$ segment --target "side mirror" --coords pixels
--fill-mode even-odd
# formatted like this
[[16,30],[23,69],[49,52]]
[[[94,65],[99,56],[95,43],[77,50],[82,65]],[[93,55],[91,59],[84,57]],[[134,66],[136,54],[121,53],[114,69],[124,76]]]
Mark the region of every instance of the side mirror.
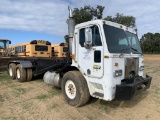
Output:
[[11,41],[9,41],[9,44],[11,44]]
[[85,41],[84,46],[86,49],[90,49],[92,46],[92,29],[90,28],[86,28],[85,31]]

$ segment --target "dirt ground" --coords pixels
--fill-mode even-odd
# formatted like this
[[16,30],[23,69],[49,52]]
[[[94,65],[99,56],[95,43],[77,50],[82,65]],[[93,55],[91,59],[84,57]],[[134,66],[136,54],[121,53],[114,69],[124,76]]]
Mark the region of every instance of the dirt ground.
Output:
[[160,79],[159,81],[160,73],[160,55],[146,55],[144,63],[145,63],[145,73],[153,77],[152,83],[150,89],[139,94],[129,101],[119,101],[115,100],[108,102],[94,98],[91,98],[89,102],[84,106],[76,108],[71,106],[67,104],[63,98],[61,90],[53,87],[44,83],[41,77],[37,78],[33,81],[30,82],[20,83],[14,80],[12,80],[8,77],[6,72],[0,73],[0,120],[160,120]]

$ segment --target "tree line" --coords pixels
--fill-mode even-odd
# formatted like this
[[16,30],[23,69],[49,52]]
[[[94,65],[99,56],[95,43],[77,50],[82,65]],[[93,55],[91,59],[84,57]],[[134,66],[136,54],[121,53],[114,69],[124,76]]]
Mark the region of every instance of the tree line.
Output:
[[99,5],[98,4],[96,8],[91,7],[90,5],[86,5],[86,6],[79,8],[74,8],[73,13],[73,18],[75,19],[75,23],[77,24],[88,21],[95,19],[102,19],[114,22],[125,25],[125,26],[130,27],[136,27],[135,20],[136,22],[136,18],[132,16],[124,16],[123,14],[117,13],[116,14],[114,17],[110,16],[103,17],[103,12],[105,8],[104,6]]
[[[76,8],[74,8],[73,13],[73,18],[75,19],[75,23],[77,24],[88,21],[95,19],[101,19],[110,21],[125,25],[125,26],[133,28],[136,28],[136,18],[132,16],[126,16],[120,13],[116,13],[115,16],[107,16],[103,17],[103,12],[105,8],[104,6],[98,5],[95,8],[90,6],[91,5],[85,5],[84,7]],[[140,42],[141,48],[143,53],[160,53],[160,33],[149,33],[151,32],[145,34],[140,38]],[[66,42],[68,38],[68,35],[65,36]]]
[[145,34],[141,37],[140,42],[140,43],[143,53],[152,53],[157,54],[155,53],[160,53],[160,33],[150,33],[150,32]]

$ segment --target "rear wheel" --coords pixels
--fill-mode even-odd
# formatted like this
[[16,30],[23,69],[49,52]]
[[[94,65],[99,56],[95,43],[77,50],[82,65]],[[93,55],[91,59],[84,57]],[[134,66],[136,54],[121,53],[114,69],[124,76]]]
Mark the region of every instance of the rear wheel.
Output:
[[27,69],[26,73],[27,71],[27,81],[31,81],[32,79],[32,75],[33,77],[32,73],[32,69]]
[[16,79],[20,82],[25,82],[27,79],[26,73],[26,69],[22,68],[23,67],[19,64],[18,63],[16,70]]
[[63,94],[64,97],[68,104],[72,105],[73,106],[77,106],[75,107],[81,106],[87,103],[90,97],[90,96],[86,80],[85,79],[79,71],[72,71],[68,72],[64,75],[61,86]]
[[16,78],[16,64],[12,63],[10,63],[8,69],[8,73],[11,78],[14,79]]

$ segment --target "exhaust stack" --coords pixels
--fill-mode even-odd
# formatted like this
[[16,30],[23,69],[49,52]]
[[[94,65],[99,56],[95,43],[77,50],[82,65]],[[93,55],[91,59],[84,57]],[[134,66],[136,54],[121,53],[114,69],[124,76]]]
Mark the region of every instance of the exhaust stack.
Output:
[[69,53],[72,54],[72,43],[74,35],[75,24],[75,20],[73,18],[73,13],[71,7],[68,6],[69,14],[69,19],[67,19],[68,28],[69,42]]

